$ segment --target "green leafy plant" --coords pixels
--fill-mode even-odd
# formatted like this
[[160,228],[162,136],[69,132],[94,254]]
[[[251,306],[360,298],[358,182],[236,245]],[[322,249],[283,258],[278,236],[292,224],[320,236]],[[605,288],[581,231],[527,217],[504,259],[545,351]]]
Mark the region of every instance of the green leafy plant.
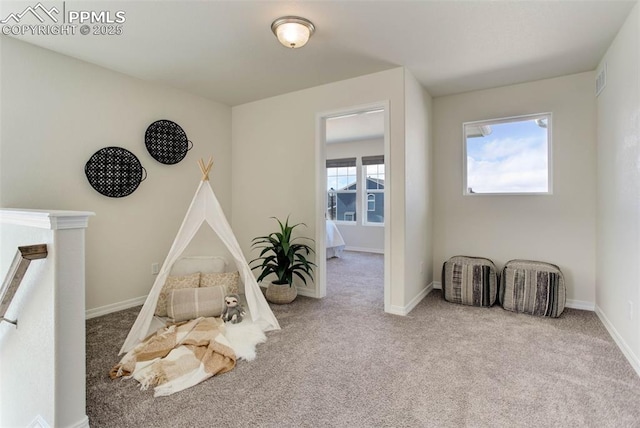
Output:
[[313,280],[313,272],[312,267],[317,266],[307,258],[310,254],[315,253],[313,249],[300,241],[305,239],[313,242],[311,238],[298,237],[292,238],[292,233],[295,228],[301,225],[307,226],[303,223],[289,225],[289,216],[283,224],[277,217],[272,217],[278,222],[280,230],[265,236],[256,237],[252,241],[252,248],[261,250],[259,257],[251,260],[250,264],[259,263],[251,269],[262,269],[257,281],[261,281],[271,274],[277,275],[277,280],[271,281],[275,284],[288,284],[292,287],[294,274],[306,284],[307,278]]

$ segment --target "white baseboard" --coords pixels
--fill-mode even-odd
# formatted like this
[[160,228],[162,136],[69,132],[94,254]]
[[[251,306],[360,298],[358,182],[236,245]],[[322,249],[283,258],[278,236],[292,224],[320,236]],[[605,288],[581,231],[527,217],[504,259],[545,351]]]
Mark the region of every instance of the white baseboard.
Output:
[[144,304],[147,298],[147,295],[135,298],[124,301],[111,304],[91,309],[85,311],[85,319],[89,319],[115,312]]
[[364,252],[380,254],[384,254],[384,249],[367,248],[363,247],[359,247],[345,246],[344,250],[347,251]]
[[[595,311],[595,305],[593,302],[583,301],[579,300],[567,299],[565,305],[565,307],[582,310]],[[442,285],[440,281],[435,281],[431,284],[433,284],[433,289],[442,289]]]
[[307,287],[297,287],[297,291],[298,295],[314,298],[318,298],[317,293],[315,288]]
[[88,428],[90,427],[89,422],[89,418],[85,414],[84,418],[74,424],[69,426],[68,428]]
[[595,303],[586,301],[567,299],[565,305],[565,307],[569,308],[582,310],[593,311],[595,310]]
[[638,375],[640,377],[640,358],[634,354],[632,350],[618,332],[610,321],[599,307],[595,304],[595,311],[597,315],[615,342],[629,362]]
[[396,315],[404,316],[408,315],[415,306],[427,296],[433,289],[434,284],[433,282],[423,289],[404,307],[395,305],[390,305],[385,308],[385,312]]

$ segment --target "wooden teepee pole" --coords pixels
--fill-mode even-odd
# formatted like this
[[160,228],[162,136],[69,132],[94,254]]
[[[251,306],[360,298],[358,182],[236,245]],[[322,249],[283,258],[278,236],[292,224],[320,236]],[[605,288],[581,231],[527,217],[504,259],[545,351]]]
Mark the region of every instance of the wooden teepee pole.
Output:
[[212,168],[213,164],[213,158],[211,155],[205,167],[204,161],[201,157],[198,161],[198,164],[202,173],[202,181],[208,181],[209,179],[209,174]]

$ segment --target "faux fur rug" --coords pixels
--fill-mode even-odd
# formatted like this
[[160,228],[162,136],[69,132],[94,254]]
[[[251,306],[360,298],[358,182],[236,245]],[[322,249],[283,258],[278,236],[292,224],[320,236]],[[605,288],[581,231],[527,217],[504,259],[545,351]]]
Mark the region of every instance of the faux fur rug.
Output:
[[251,320],[245,318],[243,321],[237,324],[226,323],[224,336],[229,342],[236,355],[237,359],[241,359],[251,361],[256,358],[256,347],[257,345],[266,341],[266,336],[259,326],[253,324]]

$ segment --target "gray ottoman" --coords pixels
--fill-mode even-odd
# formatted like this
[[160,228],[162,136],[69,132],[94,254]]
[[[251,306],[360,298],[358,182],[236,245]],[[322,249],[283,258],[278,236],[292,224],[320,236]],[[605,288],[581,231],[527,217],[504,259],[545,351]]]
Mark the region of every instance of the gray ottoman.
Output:
[[496,268],[494,264],[490,259],[478,257],[460,256],[455,256],[446,261],[443,265],[442,274],[442,284],[443,296],[446,301],[460,304],[484,307],[490,307],[495,303],[497,295],[498,285],[498,280]]
[[511,260],[504,267],[501,275],[499,295],[499,301],[503,308],[510,311],[548,317],[559,317],[564,310],[566,297],[566,292],[563,274],[558,266],[546,262],[523,260]]

